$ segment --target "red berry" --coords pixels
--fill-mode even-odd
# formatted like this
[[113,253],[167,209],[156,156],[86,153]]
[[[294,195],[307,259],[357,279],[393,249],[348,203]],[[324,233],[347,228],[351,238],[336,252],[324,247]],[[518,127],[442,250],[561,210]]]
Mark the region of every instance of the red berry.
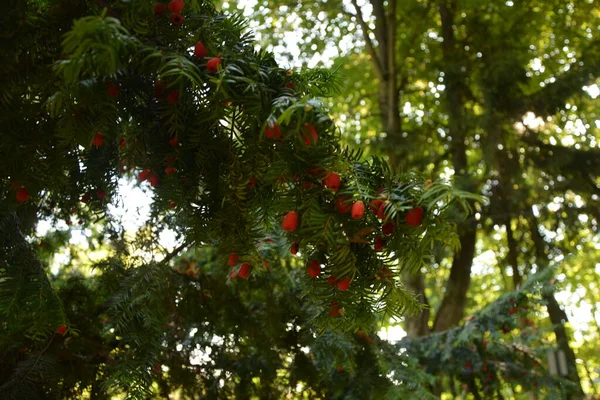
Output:
[[167,167],[166,167],[164,171],[166,175],[167,174],[171,174],[176,172],[178,170],[175,167],[171,166]]
[[329,311],[330,316],[334,317],[340,315],[343,309],[343,308],[336,303],[337,302],[332,302],[330,306],[331,306],[330,313]]
[[158,186],[158,185],[160,182],[160,180],[158,176],[154,174],[150,174],[149,179],[151,186],[154,187]]
[[249,263],[243,263],[240,267],[239,271],[238,272],[238,277],[242,278],[243,279],[248,279],[250,275],[251,271],[251,267],[250,267]]
[[290,89],[294,89],[296,85],[295,86],[295,82],[288,82],[286,85],[287,88]]
[[174,157],[171,157],[167,159],[166,158],[166,163],[169,164],[173,163],[176,159],[178,157],[172,156]]
[[279,127],[277,123],[273,123],[272,127],[269,122],[265,129],[265,136],[270,139],[278,139],[281,137],[281,133]]
[[338,197],[336,201],[336,204],[339,212],[343,214],[349,212],[350,212],[352,205],[348,196],[343,195]]
[[377,236],[375,239],[374,247],[377,252],[382,252],[384,248],[384,240],[382,236]]
[[467,361],[465,364],[465,368],[472,368],[472,366],[471,362]]
[[286,214],[282,223],[282,227],[285,231],[292,232],[296,230],[298,223],[298,215],[295,211],[291,211]]
[[396,225],[392,222],[388,222],[388,223],[383,224],[382,228],[382,232],[386,235],[390,235],[393,233],[395,226]]
[[361,219],[363,216],[365,211],[365,207],[363,202],[361,201],[356,201],[352,206],[351,211],[351,215],[353,219]]
[[120,138],[119,143],[119,147],[121,148],[125,148],[127,146],[127,142],[125,138]]
[[423,215],[423,210],[421,207],[417,206],[410,210],[405,217],[405,222],[409,225],[413,226],[414,227],[418,227],[421,223],[421,222]]
[[228,260],[228,265],[231,267],[235,266],[240,257],[235,253],[231,253]]
[[178,140],[177,136],[174,136],[169,139],[169,145],[174,148],[178,146],[179,143]]
[[335,285],[337,281],[335,277],[334,276],[330,276],[327,281],[329,285]]
[[386,202],[382,202],[376,214],[377,216],[380,220],[385,220],[386,218],[385,210],[387,206],[387,204]]
[[257,183],[257,179],[255,177],[251,177],[250,176],[249,181],[247,185],[249,188],[253,188],[256,184]]
[[166,12],[166,7],[164,4],[160,3],[156,3],[154,6],[154,15],[158,15],[162,14]]
[[384,202],[381,200],[377,199],[370,201],[369,206],[370,210],[374,213],[377,214],[380,207]]
[[307,265],[306,268],[307,273],[309,274],[311,278],[315,278],[320,275],[321,271],[321,270],[320,266],[317,260],[310,260]]
[[313,125],[309,124],[310,123],[305,123],[304,128],[303,126],[302,138],[307,146],[315,145],[317,143],[318,139],[318,135]]
[[337,371],[342,372],[344,371],[344,367],[340,365],[340,366],[337,367]]
[[217,57],[213,57],[215,58],[212,58],[207,62],[206,67],[209,72],[214,73],[218,72],[219,67],[221,64],[222,63],[221,58]]
[[104,138],[102,134],[98,132],[94,137],[92,143],[92,144],[97,148],[103,145],[104,143]]
[[175,13],[171,15],[170,19],[173,24],[174,25],[178,26],[182,25],[184,21],[184,17],[177,13]]
[[292,255],[296,255],[299,249],[299,244],[296,242],[294,242],[290,248],[290,252]]
[[170,200],[168,204],[169,208],[174,209],[172,208],[176,208],[176,202],[174,200]]
[[194,47],[194,55],[198,58],[203,58],[207,56],[207,51],[205,45],[201,42],[200,41],[196,43]]
[[345,277],[337,281],[337,286],[340,291],[347,291],[349,287],[351,282],[350,277]]
[[166,88],[165,82],[163,80],[159,80],[155,82],[154,91],[154,95],[157,99],[161,99],[164,97],[164,93]]
[[322,182],[325,186],[331,189],[336,193],[339,189],[341,183],[341,179],[339,174],[335,173],[329,173],[325,179]]
[[90,199],[90,195],[89,193],[85,193],[81,198],[80,201],[84,203],[85,204],[87,204],[88,203]]
[[24,188],[22,187],[17,191],[16,196],[16,200],[19,202],[26,202],[29,198],[29,192]]
[[148,180],[148,179],[150,175],[151,171],[147,169],[145,169],[138,174],[138,178],[140,181],[141,182]]
[[118,96],[120,92],[120,88],[118,84],[112,81],[109,81],[107,84],[107,92],[110,96],[114,97]]
[[99,199],[100,198],[102,200],[106,200],[106,193],[102,190],[98,190],[96,193]]
[[104,318],[103,322],[106,323],[110,322],[109,321],[109,318]]
[[167,102],[170,104],[177,104],[179,100],[180,94],[179,90],[174,90],[170,92],[167,97]]
[[63,324],[62,324],[57,328],[56,333],[63,335],[65,334],[67,330],[67,326]]
[[312,185],[312,182],[308,181],[304,181],[302,184],[305,189],[309,189]]
[[173,13],[180,13],[183,9],[185,4],[184,4],[183,0],[173,0],[169,2],[168,6],[169,10]]

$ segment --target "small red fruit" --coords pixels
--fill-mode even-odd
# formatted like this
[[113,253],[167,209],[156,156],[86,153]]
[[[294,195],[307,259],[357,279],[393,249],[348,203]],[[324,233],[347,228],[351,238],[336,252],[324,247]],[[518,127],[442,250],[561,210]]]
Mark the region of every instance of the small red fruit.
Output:
[[311,278],[315,278],[320,275],[321,271],[321,270],[320,266],[317,260],[310,260],[307,265],[306,268],[307,273],[309,274]]
[[281,138],[281,133],[279,127],[277,123],[273,123],[272,127],[269,122],[265,129],[265,136],[270,139],[277,139]]
[[124,148],[127,146],[127,142],[125,138],[120,138],[119,143],[119,147],[123,149]]
[[414,226],[412,227],[417,227],[421,225],[421,221],[423,216],[423,210],[421,207],[417,206],[410,210],[407,214],[405,218],[405,222],[409,225]]
[[160,182],[160,180],[158,176],[154,174],[150,174],[149,179],[151,186],[154,187],[158,186]]
[[310,123],[305,123],[304,128],[303,126],[302,138],[307,146],[315,145],[317,143],[318,139],[318,135],[313,125],[309,124]]
[[337,286],[340,291],[347,291],[349,287],[351,282],[350,277],[345,277],[337,281]]
[[207,62],[206,67],[209,72],[214,73],[218,72],[220,66],[222,62],[221,58],[217,57],[213,57],[215,58],[212,58]]
[[179,90],[174,90],[170,92],[167,97],[167,102],[170,104],[177,104],[179,100],[180,94]]
[[164,171],[166,175],[167,174],[171,174],[176,172],[178,170],[175,167],[171,166],[167,167],[166,167]]
[[113,81],[109,81],[107,84],[107,92],[110,96],[114,97],[118,96],[120,92],[120,88],[118,84]]
[[282,227],[285,231],[292,232],[296,230],[298,223],[298,215],[295,211],[291,211],[286,214],[282,223]]
[[335,277],[334,276],[330,276],[327,281],[329,285],[335,285],[337,281]]
[[22,203],[27,201],[29,198],[29,193],[25,188],[21,187],[17,192],[16,195],[16,199],[17,201]]
[[388,222],[382,225],[382,232],[386,235],[390,235],[393,233],[395,226],[396,225],[392,222]]
[[169,139],[169,145],[174,148],[178,146],[179,144],[177,136],[174,136]]
[[166,12],[166,7],[164,4],[160,3],[156,3],[154,6],[154,15],[158,15],[162,14]]
[[228,260],[228,265],[231,267],[235,266],[240,257],[235,253],[231,253]]
[[168,204],[169,208],[174,209],[172,208],[176,208],[176,202],[174,200],[170,200]]
[[331,307],[330,312],[329,311],[330,316],[335,317],[339,315],[343,312],[343,308],[334,301],[335,302],[331,302],[330,307]]
[[67,330],[67,326],[63,324],[60,324],[56,331],[59,335],[63,335],[65,334]]
[[299,244],[296,242],[294,242],[290,248],[290,252],[292,255],[296,255],[299,249]]
[[374,247],[376,252],[382,252],[384,248],[384,238],[381,236],[377,236],[375,239]]
[[90,200],[90,195],[89,193],[86,193],[81,197],[80,201],[84,203],[85,204],[87,204]]
[[151,171],[147,169],[144,170],[143,170],[138,174],[138,178],[140,182],[143,182],[149,179],[149,178]]
[[361,201],[356,201],[352,206],[351,211],[351,215],[353,219],[361,219],[363,216],[365,211],[365,207],[363,202]]
[[183,0],[173,0],[169,2],[168,6],[169,10],[173,13],[180,13],[183,9],[185,4],[184,4]]
[[247,185],[249,188],[253,188],[256,184],[257,183],[257,179],[255,177],[251,177],[250,176],[249,181]]
[[182,25],[184,21],[184,17],[181,15],[177,13],[175,13],[171,15],[170,19],[173,24],[174,25],[178,26]]
[[339,212],[343,214],[346,213],[350,212],[352,205],[348,196],[342,196],[344,195],[337,197],[336,204]]
[[99,133],[96,133],[93,139],[92,144],[97,148],[98,148],[104,144],[104,138],[102,134],[98,132]]
[[205,46],[202,42],[201,43],[200,41],[196,43],[194,47],[194,53],[195,57],[199,58],[203,58],[207,56],[207,50]]
[[376,214],[378,219],[383,220],[387,219],[386,218],[385,210],[387,206],[387,202],[383,202],[378,209]]
[[106,200],[106,195],[105,191],[101,190],[98,190],[96,193],[99,199],[100,198],[102,200]]
[[251,271],[251,267],[250,267],[249,263],[243,263],[240,267],[239,271],[238,272],[238,277],[242,278],[243,279],[248,279],[250,275]]
[[164,97],[166,88],[165,82],[162,80],[158,80],[155,82],[154,89],[154,95],[157,99],[161,99]]
[[379,209],[384,202],[384,201],[377,199],[370,201],[369,206],[370,210],[374,213],[377,214]]
[[325,186],[331,189],[335,192],[339,190],[341,183],[341,179],[339,174],[335,173],[329,173],[325,179],[322,182]]

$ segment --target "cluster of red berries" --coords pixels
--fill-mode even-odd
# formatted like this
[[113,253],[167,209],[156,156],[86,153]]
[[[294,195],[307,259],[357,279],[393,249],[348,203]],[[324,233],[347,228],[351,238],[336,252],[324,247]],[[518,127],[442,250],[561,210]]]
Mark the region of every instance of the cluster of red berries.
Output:
[[240,257],[235,253],[231,253],[228,260],[228,265],[232,268],[230,272],[230,278],[233,280],[237,279],[238,277],[244,279],[248,279],[250,275],[252,269],[249,263],[245,262],[241,264],[241,265],[238,269],[234,268],[239,264]]
[[160,15],[165,13],[167,8],[171,11],[172,15],[171,15],[170,19],[173,25],[179,26],[184,23],[184,17],[180,14],[183,9],[185,5],[184,0],[173,0],[169,2],[167,7],[161,3],[156,3],[154,6],[154,15]]

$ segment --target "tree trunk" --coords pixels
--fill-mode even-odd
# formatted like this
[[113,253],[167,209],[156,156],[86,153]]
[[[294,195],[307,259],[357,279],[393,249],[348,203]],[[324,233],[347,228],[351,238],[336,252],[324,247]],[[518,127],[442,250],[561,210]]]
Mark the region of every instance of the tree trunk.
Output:
[[[557,341],[558,348],[563,351],[566,357],[568,372],[568,379],[575,383],[576,387],[574,397],[578,399],[584,397],[584,393],[581,385],[581,381],[577,370],[575,354],[569,344],[569,337],[564,324],[568,322],[568,318],[565,312],[560,306],[554,295],[554,291],[544,291],[543,297],[547,304],[547,309]],[[532,214],[529,220],[531,233],[535,248],[536,256],[536,263],[540,269],[547,268],[548,260],[545,247],[545,242],[540,232],[536,217]]]
[[461,249],[454,256],[449,279],[446,284],[446,290],[440,306],[436,313],[433,331],[436,332],[447,330],[459,323],[463,317],[466,304],[468,290],[470,283],[472,262],[474,257],[476,238],[476,231],[474,226],[468,226],[460,236]]
[[[419,314],[405,318],[404,323],[407,334],[411,337],[418,337],[427,335],[430,330],[428,325],[430,314],[430,309],[426,308]],[[420,302],[429,306],[427,298],[425,295],[425,287],[424,276],[420,270],[413,274],[407,273],[403,276],[403,281],[408,289],[417,294],[418,298]]]
[[[473,190],[472,180],[468,177],[465,139],[467,129],[465,121],[463,92],[464,88],[463,76],[461,70],[460,56],[461,52],[457,47],[454,32],[454,11],[455,1],[442,0],[438,6],[442,24],[441,28],[443,41],[442,50],[446,67],[445,75],[446,91],[446,102],[449,120],[448,127],[449,133],[452,138],[452,160],[456,178],[456,185],[462,189]],[[449,278],[447,282],[444,297],[436,314],[433,331],[437,332],[449,329],[459,323],[464,315],[468,290],[470,285],[471,269],[475,253],[476,235],[476,225],[472,223],[464,223],[459,232],[460,249],[454,256]]]

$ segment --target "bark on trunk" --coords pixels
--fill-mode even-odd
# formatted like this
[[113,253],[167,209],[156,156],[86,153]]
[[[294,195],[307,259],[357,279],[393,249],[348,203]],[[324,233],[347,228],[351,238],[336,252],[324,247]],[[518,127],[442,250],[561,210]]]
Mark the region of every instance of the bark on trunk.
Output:
[[[428,308],[416,315],[405,318],[404,323],[407,334],[411,337],[418,337],[428,335],[430,330],[428,324],[430,313],[430,309]],[[420,270],[413,274],[405,274],[403,281],[408,289],[417,294],[418,298],[420,302],[429,306],[427,298],[425,295],[425,284],[423,275]]]
[[[442,48],[446,68],[446,101],[449,120],[448,127],[449,133],[452,138],[452,159],[456,177],[456,185],[467,190],[473,190],[474,186],[467,174],[467,161],[465,139],[467,130],[464,113],[464,82],[461,70],[460,51],[457,46],[454,31],[454,8],[456,4],[455,0],[442,0],[438,6],[442,24],[441,28],[443,41]],[[471,269],[475,253],[476,235],[476,226],[472,223],[464,223],[459,232],[460,249],[454,256],[449,278],[447,282],[444,297],[436,314],[433,331],[437,332],[446,330],[458,324],[463,319],[471,276]]]
[[446,284],[446,290],[440,306],[436,313],[433,331],[438,332],[447,330],[458,324],[464,316],[464,311],[466,304],[468,290],[470,283],[472,262],[474,257],[476,238],[476,229],[472,226],[468,226],[460,236],[461,248],[455,255],[452,264],[450,276]]

